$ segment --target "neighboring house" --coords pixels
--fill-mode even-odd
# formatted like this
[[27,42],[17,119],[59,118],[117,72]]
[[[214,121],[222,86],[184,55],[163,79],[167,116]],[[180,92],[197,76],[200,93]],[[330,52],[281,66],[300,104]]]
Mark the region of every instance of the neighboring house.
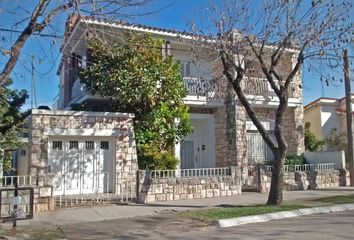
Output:
[[[315,100],[304,107],[304,123],[309,122],[311,125],[311,130],[317,138],[322,140],[327,138],[330,132],[334,129],[336,130],[337,134],[341,134],[346,133],[346,108],[345,97],[341,98],[342,99],[322,97]],[[354,94],[351,95],[352,101],[352,110],[354,103]]]
[[[132,119],[133,115],[121,113],[106,113],[103,106],[107,99],[87,92],[78,79],[79,67],[85,67],[89,54],[87,47],[87,37],[94,33],[111,40],[122,31],[131,31],[139,33],[148,33],[165,41],[164,48],[166,54],[171,54],[176,61],[180,61],[183,80],[188,92],[184,102],[190,106],[190,117],[194,131],[175,147],[175,156],[180,159],[180,168],[185,169],[237,166],[241,168],[244,188],[257,189],[256,165],[274,159],[272,154],[236,97],[234,92],[225,79],[221,79],[216,87],[213,83],[218,65],[208,58],[208,54],[202,54],[195,62],[189,41],[179,41],[194,38],[193,34],[171,30],[119,22],[99,20],[94,18],[72,16],[67,21],[63,44],[61,48],[63,55],[58,71],[60,78],[59,100],[56,104],[57,111],[34,110],[30,119],[30,147],[27,161],[22,161],[20,174],[29,174],[38,178],[38,186],[47,186],[42,177],[53,176],[55,181],[54,195],[91,193],[89,192],[114,192],[120,195],[125,188],[134,189],[137,166]],[[246,63],[253,67],[244,80],[243,85],[249,101],[265,127],[271,134],[274,130],[274,120],[278,99],[261,72],[259,64],[253,59],[247,59]],[[289,152],[299,154],[304,151],[303,134],[303,116],[301,78],[299,73],[295,78],[289,94],[288,108],[284,117],[284,129]],[[294,49],[287,49],[279,64],[279,71],[290,72],[294,66],[298,51]],[[70,111],[71,104],[85,102],[91,112],[78,112]],[[266,46],[265,50],[272,50],[272,46]]]

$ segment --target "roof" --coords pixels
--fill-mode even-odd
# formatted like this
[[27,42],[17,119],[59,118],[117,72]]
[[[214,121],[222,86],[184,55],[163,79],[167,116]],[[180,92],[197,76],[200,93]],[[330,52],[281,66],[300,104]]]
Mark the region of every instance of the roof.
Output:
[[311,102],[305,106],[304,105],[304,110],[306,110],[314,106],[315,106],[321,102],[323,102],[323,100],[328,100],[334,102],[341,100],[337,98],[326,97],[322,97],[320,98],[319,98]]
[[97,18],[90,16],[81,16],[80,18],[84,21],[88,23],[96,24],[101,25],[110,25],[113,27],[123,28],[141,31],[154,32],[159,33],[163,35],[166,34],[170,34],[178,36],[187,37],[201,37],[205,38],[209,36],[197,34],[190,32],[184,31],[180,31],[175,29],[171,29],[156,27],[140,24],[129,23],[122,20],[118,20],[103,18]]
[[[146,32],[168,36],[178,38],[178,37],[186,39],[201,38],[208,39],[212,39],[217,36],[207,35],[203,35],[185,31],[181,31],[174,29],[170,29],[151,26],[140,24],[129,23],[122,20],[117,20],[105,18],[98,18],[90,16],[78,15],[70,15],[67,20],[65,32],[65,36],[63,40],[61,50],[65,46],[68,41],[70,41],[70,35],[74,32],[76,27],[80,22],[84,22],[90,24],[102,25],[137,31]],[[286,49],[292,52],[298,52],[298,50],[295,46],[291,46]],[[270,48],[277,47],[270,43],[266,45]],[[58,74],[61,67],[62,62],[61,60],[57,73]]]

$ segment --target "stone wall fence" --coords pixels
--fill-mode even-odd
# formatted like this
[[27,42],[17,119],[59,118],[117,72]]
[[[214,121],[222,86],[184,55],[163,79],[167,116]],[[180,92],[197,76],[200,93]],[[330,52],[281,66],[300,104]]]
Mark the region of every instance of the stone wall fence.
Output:
[[139,170],[137,180],[138,185],[137,194],[137,201],[140,203],[148,203],[162,201],[177,200],[194,199],[215,197],[236,195],[241,194],[241,171],[239,167],[233,167],[219,168],[189,169],[169,170],[155,170],[151,171],[147,170]]
[[[284,191],[302,190],[315,189],[321,189],[325,188],[342,186],[346,186],[346,171],[334,169],[334,164],[327,163],[325,164],[312,164],[289,166],[285,166],[284,175]],[[260,192],[269,192],[271,183],[272,171],[272,167],[264,165],[259,165],[259,188]]]

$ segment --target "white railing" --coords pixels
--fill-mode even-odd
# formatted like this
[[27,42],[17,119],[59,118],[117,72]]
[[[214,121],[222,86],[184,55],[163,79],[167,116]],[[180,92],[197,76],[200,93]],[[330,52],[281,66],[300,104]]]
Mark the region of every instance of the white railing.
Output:
[[189,169],[169,170],[148,170],[147,173],[148,173],[150,178],[166,178],[187,177],[193,177],[214,176],[221,176],[230,175],[230,169],[227,167],[223,168],[203,168]]
[[[284,172],[296,172],[313,171],[320,171],[333,170],[334,168],[334,163],[324,163],[322,164],[313,164],[295,165],[284,165]],[[268,165],[267,167],[267,171],[272,171],[273,169],[273,167]]]
[[[263,78],[251,77],[244,77],[244,78],[241,83],[241,86],[244,90],[247,95],[252,95],[270,97],[275,97],[276,95],[274,91],[270,85],[267,79]],[[299,93],[298,95],[299,90],[297,89],[299,84],[297,83],[291,83],[290,87],[289,88],[289,97],[291,98],[295,98],[299,97]]]
[[230,169],[227,167],[223,168],[206,168],[188,169],[181,169],[180,172],[181,172],[180,176],[185,177],[204,176],[219,176],[230,175]]
[[215,86],[212,84],[210,80],[205,80],[200,78],[192,77],[183,77],[183,83],[188,92],[187,95],[194,96],[201,96],[208,97],[212,95],[215,91]]
[[23,175],[19,176],[5,176],[1,177],[1,179],[0,186],[5,187],[15,187],[16,185],[16,183],[18,187],[23,186],[30,186],[36,183],[35,179],[32,176],[28,175]]

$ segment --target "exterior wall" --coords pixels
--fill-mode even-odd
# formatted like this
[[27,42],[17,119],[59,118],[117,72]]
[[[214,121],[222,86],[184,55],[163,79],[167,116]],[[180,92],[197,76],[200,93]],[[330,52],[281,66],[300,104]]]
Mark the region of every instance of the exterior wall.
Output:
[[342,126],[340,126],[340,121],[336,112],[336,106],[322,106],[321,109],[321,119],[322,135],[324,140],[328,135],[332,129],[336,128],[338,132],[342,132],[342,130],[344,130]]
[[230,167],[230,175],[222,176],[211,176],[189,177],[159,178],[150,178],[149,171],[139,171],[138,176],[138,180],[139,184],[138,189],[138,203],[147,203],[163,201],[194,199],[215,197],[236,195],[241,194],[241,182],[240,169],[236,167]]
[[308,122],[311,124],[311,130],[315,135],[318,139],[323,139],[323,137],[321,125],[321,115],[320,108],[319,106],[315,106],[304,110],[304,121],[305,123]]
[[135,182],[135,172],[137,169],[137,161],[134,137],[132,114],[110,113],[62,111],[32,110],[32,114],[30,118],[30,147],[29,166],[28,173],[32,178],[37,179],[36,184],[39,188],[39,197],[43,196],[49,199],[47,202],[41,202],[40,198],[35,198],[36,211],[44,211],[53,210],[54,206],[53,193],[53,174],[48,172],[48,143],[49,137],[54,137],[58,135],[48,135],[51,130],[63,129],[78,134],[87,130],[109,130],[120,133],[115,136],[115,163],[117,175],[116,184],[116,193],[120,193],[123,189],[130,187],[134,188],[136,186],[127,186],[126,182]]
[[[305,149],[304,146],[304,135],[303,112],[302,107],[298,107],[294,108],[288,108],[285,113],[284,118],[284,132],[285,138],[288,144],[288,153],[294,153],[299,154],[303,153]],[[255,111],[258,117],[265,119],[270,119],[275,120],[275,116],[276,110],[273,108],[255,108]]]
[[[284,191],[300,190],[317,189],[342,186],[343,184],[343,179],[345,182],[345,175],[338,170],[327,170],[323,171],[289,172],[284,172]],[[271,172],[267,171],[265,168],[261,167],[260,170],[260,182],[259,184],[261,192],[269,192],[271,183]]]
[[345,152],[343,151],[337,151],[333,152],[327,151],[320,151],[316,152],[305,152],[304,155],[306,158],[309,164],[313,164],[330,163],[334,163],[334,169],[338,170],[345,169],[346,169],[345,158]]

